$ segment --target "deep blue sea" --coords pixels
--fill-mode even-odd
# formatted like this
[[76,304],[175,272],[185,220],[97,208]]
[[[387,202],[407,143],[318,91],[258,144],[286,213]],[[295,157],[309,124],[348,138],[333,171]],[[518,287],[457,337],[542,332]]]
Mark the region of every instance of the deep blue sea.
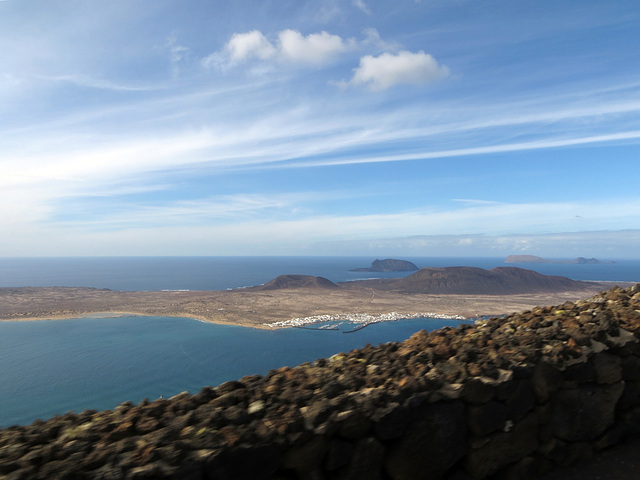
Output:
[[[203,290],[220,290],[262,284],[282,274],[300,274],[322,276],[336,282],[370,278],[402,276],[407,274],[390,273],[386,274],[348,271],[360,267],[369,267],[375,258],[369,257],[71,257],[67,258],[0,258],[0,287],[37,286],[80,286],[134,291],[174,289]],[[617,260],[612,264],[518,264],[513,266],[535,270],[543,274],[560,275],[580,280],[640,281],[640,260]],[[401,257],[414,263],[419,267],[473,266],[487,269],[506,265],[503,258]]]
[[[202,387],[252,374],[265,374],[271,369],[286,365],[290,366],[371,344],[404,340],[420,329],[431,330],[458,323],[450,320],[417,319],[375,324],[347,335],[339,331],[322,331],[291,328],[271,331],[210,324],[183,318],[147,317],[92,318],[65,320],[21,322],[0,322],[0,427],[28,423],[72,410],[77,412],[87,409],[110,409],[127,399],[136,403],[145,398],[167,397],[186,390],[195,393]],[[334,282],[405,275],[350,272],[351,268],[368,267],[375,258],[365,257],[126,257],[120,258],[0,258],[0,287],[39,286],[83,286],[124,290],[220,290],[264,283],[281,274],[303,274],[324,276]],[[588,265],[560,264],[523,264],[517,265],[544,273],[585,280],[640,281],[640,260],[617,260],[614,264]],[[420,267],[465,265],[486,268],[504,266],[503,259],[445,258],[406,258]]]

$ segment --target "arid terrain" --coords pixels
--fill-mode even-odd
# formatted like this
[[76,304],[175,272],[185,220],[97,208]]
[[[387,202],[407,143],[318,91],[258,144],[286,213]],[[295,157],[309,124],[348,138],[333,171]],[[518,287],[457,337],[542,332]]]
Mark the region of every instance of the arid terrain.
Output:
[[189,317],[215,323],[265,328],[264,324],[307,316],[365,313],[374,315],[392,312],[405,314],[432,313],[472,317],[480,315],[498,315],[530,309],[536,306],[559,304],[588,297],[611,286],[606,283],[590,283],[578,289],[541,293],[506,294],[439,294],[409,293],[373,288],[364,282],[340,284],[332,286],[310,284],[303,286],[285,284],[273,289],[242,289],[226,291],[167,291],[133,292],[86,288],[48,287],[0,288],[0,319],[7,320],[51,319],[71,318],[94,314],[132,314]]

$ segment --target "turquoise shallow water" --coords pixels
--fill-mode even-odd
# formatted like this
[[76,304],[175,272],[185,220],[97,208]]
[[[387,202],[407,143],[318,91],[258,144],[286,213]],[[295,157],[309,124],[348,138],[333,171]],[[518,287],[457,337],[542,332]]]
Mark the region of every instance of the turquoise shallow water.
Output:
[[127,399],[136,403],[145,398],[167,397],[186,390],[195,393],[204,386],[217,384],[251,374],[265,374],[271,369],[286,365],[292,366],[363,346],[367,343],[375,344],[405,339],[422,328],[430,330],[459,323],[451,320],[415,319],[375,324],[349,334],[338,331],[323,331],[294,328],[273,331],[203,323],[192,319],[157,317],[119,317],[23,322],[0,322],[0,427],[29,423],[39,418],[46,418],[72,410],[77,412],[86,409],[110,409]]

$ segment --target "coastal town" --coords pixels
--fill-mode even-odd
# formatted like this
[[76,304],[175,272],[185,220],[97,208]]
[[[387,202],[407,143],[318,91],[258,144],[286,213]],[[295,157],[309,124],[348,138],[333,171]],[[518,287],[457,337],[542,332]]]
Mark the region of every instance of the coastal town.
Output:
[[377,314],[357,313],[353,314],[321,315],[310,316],[263,324],[264,325],[271,328],[302,327],[329,322],[349,322],[355,324],[360,328],[376,323],[419,318],[433,318],[457,320],[466,320],[467,318],[460,315],[453,315],[438,313],[418,313],[408,314],[404,313],[390,312],[391,313]]

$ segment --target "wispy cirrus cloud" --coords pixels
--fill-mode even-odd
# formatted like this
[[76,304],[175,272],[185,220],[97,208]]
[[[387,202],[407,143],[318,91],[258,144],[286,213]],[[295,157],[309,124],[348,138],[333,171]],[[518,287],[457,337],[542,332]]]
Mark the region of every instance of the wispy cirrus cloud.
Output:
[[[138,131],[132,139],[121,135],[115,142],[110,135],[85,137],[65,133],[76,122],[86,123],[91,117],[79,116],[74,120],[58,119],[60,126],[44,134],[36,128],[5,136],[0,162],[0,183],[5,190],[10,187],[45,190],[56,196],[81,194],[88,190],[100,190],[102,184],[114,189],[115,183],[136,177],[145,184],[164,179],[153,175],[182,168],[220,169],[276,167],[292,168],[368,164],[484,155],[589,145],[637,142],[640,137],[640,130],[621,131],[598,135],[574,136],[571,128],[560,137],[557,122],[577,120],[580,125],[598,118],[600,126],[605,117],[618,118],[622,114],[640,112],[640,102],[627,102],[584,105],[574,109],[545,109],[501,117],[493,113],[488,120],[481,113],[465,109],[465,116],[471,119],[461,122],[453,111],[451,121],[421,126],[406,122],[404,117],[388,117],[383,125],[376,117],[358,120],[339,111],[334,115],[317,116],[314,109],[292,109],[272,112],[268,115],[211,125],[197,131],[169,131],[143,136]],[[496,143],[489,145],[474,145],[464,148],[435,149],[426,139],[452,135],[449,144],[460,143],[460,134],[466,131],[483,131],[522,125],[525,129],[534,125],[539,132],[537,139],[528,142]],[[114,119],[135,117],[137,109],[155,117],[175,103],[184,104],[184,96],[173,100],[169,98],[129,105],[104,114]],[[419,144],[407,152],[395,146],[392,153],[381,147],[398,139],[411,140]],[[17,135],[36,136],[27,149],[21,141],[12,145],[11,139]],[[224,119],[228,118],[218,96],[213,96]],[[546,131],[538,127],[556,121],[553,129]],[[195,94],[191,101],[199,104],[203,98]],[[444,119],[443,113],[435,111],[435,115]]]
[[298,192],[271,194],[246,193],[148,204],[139,199],[129,203],[115,198],[103,212],[105,203],[66,203],[71,209],[60,210],[60,221],[70,227],[77,219],[83,227],[93,224],[100,228],[109,226],[151,228],[164,225],[201,223],[218,226],[258,221],[264,226],[274,230],[279,228],[309,242],[311,238],[361,238],[382,237],[389,231],[400,232],[405,236],[421,235],[427,232],[431,235],[476,235],[480,234],[497,235],[532,234],[542,231],[586,231],[598,225],[600,229],[619,230],[636,228],[640,212],[640,200],[626,198],[604,201],[546,202],[514,203],[469,200],[454,203],[447,207],[423,207],[388,213],[328,214],[317,211],[317,202],[330,196],[344,201],[364,193],[321,190],[313,192]]
[[[161,206],[130,208],[124,205],[94,222],[68,217],[49,225],[47,230],[73,232],[68,244],[81,246],[80,254],[99,254],[100,242],[92,249],[90,239],[99,237],[106,239],[112,255],[130,251],[131,244],[149,246],[132,254],[158,254],[167,248],[177,248],[176,254],[187,252],[226,254],[240,254],[248,248],[256,254],[329,254],[338,250],[347,254],[380,254],[395,252],[417,255],[502,255],[506,253],[525,253],[565,255],[575,251],[576,256],[597,252],[618,256],[640,239],[640,230],[634,227],[640,211],[640,202],[623,200],[601,203],[559,203],[501,204],[443,209],[421,209],[390,214],[348,215],[318,215],[308,213],[297,216],[282,215],[281,210],[314,202],[308,193],[289,196],[238,195],[191,202],[180,201]],[[15,231],[32,235],[39,230],[32,225]],[[591,230],[590,225],[599,225],[604,219],[609,229]],[[47,245],[44,237],[41,245],[43,254],[47,253]],[[257,231],[262,240],[257,244],[253,241]],[[581,219],[576,218],[575,212],[588,213]],[[540,228],[556,230],[548,233],[539,233]],[[398,236],[389,236],[389,232],[397,232]]]
[[372,13],[370,9],[364,1],[365,0],[352,0],[353,5],[357,8],[363,12],[368,15],[371,15]]
[[[636,229],[626,230],[565,232],[534,234],[488,235],[483,234],[435,235],[422,235],[407,237],[387,237],[365,240],[354,240],[321,242],[313,246],[316,252],[330,252],[336,249],[355,255],[399,255],[468,257],[472,256],[503,257],[510,254],[529,254],[552,258],[569,258],[582,256],[593,257],[608,260],[622,258],[640,258],[636,256],[630,256],[629,252],[640,242],[640,230]],[[640,281],[640,277],[635,280]]]
[[195,199],[158,202],[146,202],[140,199],[128,202],[120,198],[108,199],[86,196],[83,202],[65,202],[52,222],[58,225],[64,225],[70,228],[79,227],[83,229],[92,228],[102,229],[125,228],[155,228],[168,225],[190,225],[239,223],[267,218],[276,219],[283,216],[289,216],[303,205],[317,200],[312,193],[272,194],[239,193],[230,195],[221,195]]
[[408,154],[390,154],[378,155],[369,153],[365,155],[349,158],[318,160],[313,160],[302,163],[288,163],[287,167],[302,167],[347,165],[373,163],[402,162],[457,157],[484,155],[495,153],[518,152],[593,144],[626,141],[637,141],[640,137],[640,130],[636,130],[605,135],[595,135],[586,137],[570,138],[549,138],[537,141],[517,143],[511,143],[458,149],[416,152]]
[[47,76],[40,76],[35,79],[48,82],[56,82],[73,84],[77,86],[91,88],[124,92],[139,92],[156,91],[166,89],[166,85],[160,84],[154,84],[139,85],[115,82],[111,80],[83,75],[76,75],[66,74],[68,75]]
[[[493,238],[554,232],[633,229],[637,191],[633,175],[640,137],[640,86],[635,58],[638,14],[626,5],[586,5],[578,11],[559,3],[552,8],[534,3],[502,10],[491,0],[484,6],[465,4],[466,15],[447,2],[401,2],[383,10],[376,0],[325,0],[285,6],[278,2],[239,2],[221,9],[205,2],[198,11],[169,2],[140,3],[117,0],[96,4],[41,3],[37,16],[23,1],[2,1],[0,89],[4,116],[0,120],[0,192],[1,246],[43,252],[54,239],[61,253],[88,253],[94,243],[119,245],[123,254],[137,240],[169,255],[182,240],[201,253],[213,238],[226,253],[301,252],[316,240],[361,243],[398,236],[459,235],[461,248],[483,234]],[[334,202],[336,186],[354,194]],[[110,228],[108,239],[99,240],[100,225]],[[611,214],[598,210],[598,202],[609,207]],[[571,217],[572,207],[586,208]],[[79,243],[70,245],[70,230]]]

